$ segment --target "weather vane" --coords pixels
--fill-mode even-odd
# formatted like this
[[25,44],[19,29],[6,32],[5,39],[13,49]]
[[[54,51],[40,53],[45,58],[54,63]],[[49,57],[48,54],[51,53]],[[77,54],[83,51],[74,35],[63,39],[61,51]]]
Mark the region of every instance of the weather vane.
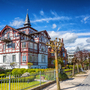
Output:
[[27,12],[28,14],[28,10],[27,8]]

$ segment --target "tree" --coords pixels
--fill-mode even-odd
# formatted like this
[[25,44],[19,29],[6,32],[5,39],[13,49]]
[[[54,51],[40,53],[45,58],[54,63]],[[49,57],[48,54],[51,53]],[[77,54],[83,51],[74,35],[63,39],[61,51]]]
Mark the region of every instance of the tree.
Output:
[[16,64],[17,63],[13,62],[11,63],[10,64],[10,65],[12,69],[15,68]]
[[62,49],[61,48],[63,45],[63,43],[61,43],[61,39],[59,37],[59,42],[57,41],[57,37],[54,41],[50,41],[49,45],[48,43],[45,45],[51,46],[52,50],[52,54],[53,52],[55,55],[55,62],[56,74],[56,78],[57,86],[57,90],[61,90],[60,89],[59,77],[58,72],[58,66],[57,53],[58,49]]
[[34,63],[27,63],[29,70],[33,64]]
[[62,57],[58,57],[58,60],[59,68],[60,70],[63,64],[64,66],[63,59]]

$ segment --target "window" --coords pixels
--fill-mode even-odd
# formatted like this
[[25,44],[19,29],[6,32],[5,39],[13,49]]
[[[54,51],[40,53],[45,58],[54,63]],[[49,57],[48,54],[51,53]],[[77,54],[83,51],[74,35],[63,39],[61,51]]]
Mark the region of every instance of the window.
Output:
[[54,53],[51,53],[51,56],[54,56]]
[[15,43],[12,43],[12,48],[15,49]]
[[37,44],[34,44],[34,49],[38,50],[37,49]]
[[6,61],[6,56],[3,56],[3,63],[7,62]]
[[33,62],[33,57],[31,52],[29,55],[28,62]]
[[5,51],[6,47],[5,43],[3,46],[3,50]]
[[26,62],[26,56],[22,56],[22,62]]
[[12,62],[16,62],[16,55],[12,55]]
[[12,47],[12,43],[8,43],[8,48],[11,48]]
[[54,60],[53,61],[52,59],[51,64],[54,64]]
[[45,62],[45,55],[42,55],[41,60],[41,62]]
[[45,51],[45,46],[42,46],[42,47],[41,51]]
[[41,41],[44,41],[44,37],[42,35],[41,37]]
[[33,43],[30,42],[30,48],[34,49],[33,48]]
[[65,60],[63,60],[64,65],[65,64]]
[[26,46],[26,42],[23,42],[22,44],[22,48],[25,48]]
[[62,51],[64,51],[64,48],[62,48]]
[[65,57],[65,53],[63,53],[63,57]]
[[8,32],[7,37],[8,38],[10,38],[10,34]]
[[33,61],[36,62],[37,62],[37,56],[38,55],[34,54]]
[[25,31],[21,31],[24,33],[25,33]]

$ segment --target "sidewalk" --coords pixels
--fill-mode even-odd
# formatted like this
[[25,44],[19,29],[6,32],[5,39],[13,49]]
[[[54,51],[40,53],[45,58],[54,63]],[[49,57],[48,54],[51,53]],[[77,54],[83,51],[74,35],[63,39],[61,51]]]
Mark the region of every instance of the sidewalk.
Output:
[[[64,81],[60,82],[60,86],[61,90],[75,90],[80,86],[83,81],[83,79],[84,81],[86,77],[90,74],[90,70],[87,70],[85,74],[77,74],[76,76]],[[43,89],[44,90],[57,90],[57,85],[55,84],[57,83],[53,84]]]

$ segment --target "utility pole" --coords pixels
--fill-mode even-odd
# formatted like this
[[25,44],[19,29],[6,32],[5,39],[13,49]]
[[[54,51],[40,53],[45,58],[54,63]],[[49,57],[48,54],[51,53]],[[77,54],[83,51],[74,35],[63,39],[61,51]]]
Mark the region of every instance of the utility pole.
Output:
[[58,66],[57,53],[58,49],[60,49],[61,48],[63,43],[61,43],[61,39],[59,37],[59,43],[57,40],[57,38],[53,41],[50,40],[50,43],[45,44],[49,46],[53,49],[52,50],[50,53],[54,53],[55,55],[55,62],[56,74],[56,80],[57,86],[57,90],[61,90],[60,89],[59,77],[58,72]]

